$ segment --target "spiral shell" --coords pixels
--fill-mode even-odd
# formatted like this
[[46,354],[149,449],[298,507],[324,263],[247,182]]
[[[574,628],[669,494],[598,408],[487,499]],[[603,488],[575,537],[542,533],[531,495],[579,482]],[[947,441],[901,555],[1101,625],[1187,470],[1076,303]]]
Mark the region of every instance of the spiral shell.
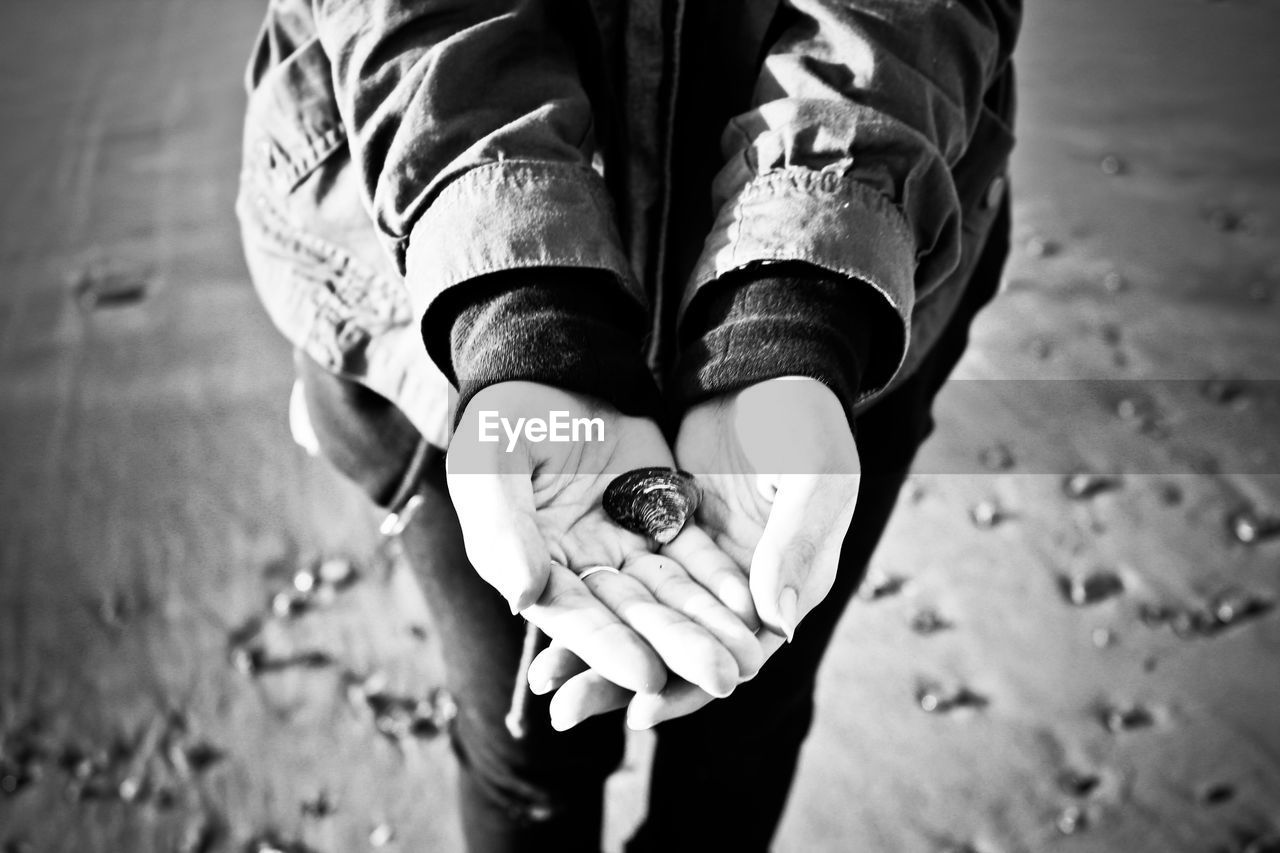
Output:
[[637,469],[621,475],[610,483],[603,496],[603,507],[610,517],[623,528],[650,538],[663,545],[673,540],[696,510],[700,500],[700,491],[692,475],[675,469],[653,467]]

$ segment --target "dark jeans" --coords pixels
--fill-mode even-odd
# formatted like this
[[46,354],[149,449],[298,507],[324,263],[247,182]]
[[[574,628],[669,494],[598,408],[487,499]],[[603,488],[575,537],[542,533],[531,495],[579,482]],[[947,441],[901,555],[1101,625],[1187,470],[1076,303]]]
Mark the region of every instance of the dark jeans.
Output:
[[[532,697],[526,737],[515,741],[504,726],[521,652],[524,623],[468,565],[459,529],[445,486],[443,456],[434,451],[420,469],[405,471],[420,441],[408,422],[382,397],[331,375],[303,356],[298,362],[313,423],[325,456],[383,504],[411,477],[424,501],[402,534],[405,549],[420,581],[443,645],[446,683],[460,705],[452,740],[462,766],[460,800],[464,832],[472,853],[599,851],[605,779],[622,761],[625,731],[620,711],[590,720],[563,734],[550,729],[547,697]],[[837,579],[829,596],[802,621],[793,643],[783,646],[752,681],[696,713],[658,726],[647,818],[629,844],[628,851],[766,850],[785,806],[801,745],[811,725],[816,672],[844,608],[855,592],[887,522],[913,456],[932,427],[931,401],[966,347],[970,320],[995,292],[1008,248],[1008,209],[1006,203],[956,313],[943,336],[914,376],[858,419],[858,445],[865,469],[857,509],[844,543]]]

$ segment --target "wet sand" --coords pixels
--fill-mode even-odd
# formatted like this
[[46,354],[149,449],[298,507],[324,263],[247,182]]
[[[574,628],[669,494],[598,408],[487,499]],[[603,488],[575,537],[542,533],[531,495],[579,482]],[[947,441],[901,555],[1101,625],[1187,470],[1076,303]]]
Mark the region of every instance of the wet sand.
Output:
[[[851,606],[822,674],[819,714],[776,846],[781,851],[1262,851],[1280,835],[1280,602],[1280,536],[1264,536],[1280,506],[1280,116],[1279,14],[1266,2],[1069,0],[1030,8],[1021,45],[1021,115],[1013,175],[1016,249],[1000,301],[980,318],[960,376],[938,404],[938,431],[925,450],[862,599]],[[454,761],[435,729],[449,708],[437,699],[434,637],[417,588],[354,490],[289,444],[285,416],[290,358],[248,287],[232,214],[238,153],[241,61],[261,14],[258,2],[14,0],[0,16],[0,99],[8,126],[0,167],[0,601],[0,849],[46,851],[229,851],[270,832],[318,851],[458,849],[450,789]],[[611,850],[641,813],[648,738],[639,736],[610,790]],[[357,575],[332,562],[306,610],[274,597],[329,557],[346,558]],[[1098,473],[1064,488],[1065,472]]]

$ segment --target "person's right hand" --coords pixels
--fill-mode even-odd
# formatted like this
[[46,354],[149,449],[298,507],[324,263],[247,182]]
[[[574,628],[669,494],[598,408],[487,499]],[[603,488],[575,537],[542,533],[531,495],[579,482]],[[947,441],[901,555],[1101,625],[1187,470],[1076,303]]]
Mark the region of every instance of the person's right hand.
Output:
[[[660,692],[670,672],[715,696],[727,695],[741,678],[755,674],[764,658],[754,633],[754,609],[745,574],[726,568],[726,561],[692,557],[682,562],[652,553],[649,541],[616,525],[601,508],[602,493],[615,476],[638,467],[672,467],[673,457],[657,425],[647,419],[625,416],[600,401],[533,382],[505,382],[484,389],[469,402],[452,440],[447,460],[449,490],[461,525],[468,557],[479,574],[502,594],[513,608],[610,682],[641,694]],[[514,428],[520,418],[549,420],[556,411],[569,423],[576,418],[599,419],[604,433],[592,432],[591,440],[539,441],[522,431],[512,442],[500,427],[497,442],[481,441],[482,413],[490,423],[502,417]],[[579,577],[586,569],[602,565],[620,570]]]
[[[856,445],[839,399],[816,379],[772,379],[698,405],[685,416],[675,448],[679,466],[697,476],[704,498],[698,510],[698,526],[680,534],[662,552],[682,561],[697,553],[723,577],[736,572],[748,579],[762,629],[758,635],[766,658],[773,655],[809,611],[826,597],[835,579],[842,542],[853,516],[862,471]],[[695,684],[673,678],[660,693],[633,694],[567,650],[554,645],[535,658],[529,677],[535,692],[557,691],[551,707],[566,719],[578,720],[626,706],[631,727],[643,728],[696,711],[716,698]]]

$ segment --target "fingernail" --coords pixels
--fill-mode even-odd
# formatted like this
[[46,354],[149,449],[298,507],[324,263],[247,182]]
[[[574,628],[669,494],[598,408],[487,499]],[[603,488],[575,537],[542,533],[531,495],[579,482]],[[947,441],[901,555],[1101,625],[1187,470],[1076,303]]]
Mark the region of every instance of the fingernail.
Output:
[[720,661],[716,668],[715,679],[715,685],[719,690],[710,691],[716,698],[724,698],[731,694],[737,685],[739,677],[739,670],[736,661],[726,654],[726,660]]
[[798,595],[795,589],[791,587],[784,587],[779,595],[777,603],[779,622],[788,643],[793,640],[797,621],[797,611]]

